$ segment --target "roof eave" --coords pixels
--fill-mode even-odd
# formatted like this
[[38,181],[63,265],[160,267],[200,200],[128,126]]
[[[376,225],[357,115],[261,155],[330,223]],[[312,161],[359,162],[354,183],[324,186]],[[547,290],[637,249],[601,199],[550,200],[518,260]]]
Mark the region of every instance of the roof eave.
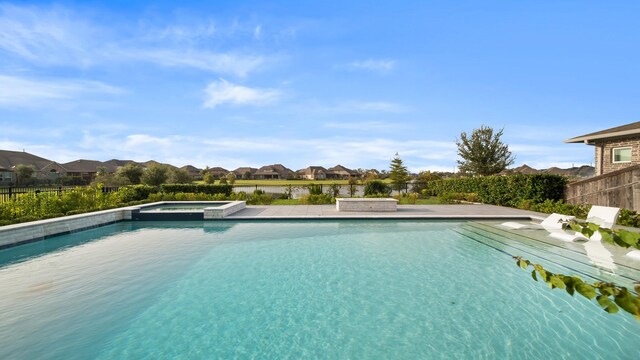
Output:
[[566,143],[584,143],[589,145],[593,145],[595,140],[598,140],[611,138],[615,138],[632,135],[640,135],[640,129],[632,129],[634,130],[629,130],[609,133],[605,134],[591,135],[585,135],[572,138],[563,141]]

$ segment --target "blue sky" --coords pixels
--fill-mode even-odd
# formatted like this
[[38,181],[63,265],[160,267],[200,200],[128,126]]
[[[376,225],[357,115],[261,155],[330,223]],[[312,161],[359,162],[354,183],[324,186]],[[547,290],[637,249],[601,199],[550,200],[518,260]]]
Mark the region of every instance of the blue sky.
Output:
[[640,78],[640,29],[638,25],[639,1],[504,1],[277,1],[250,1],[178,2],[82,1],[0,3],[0,149],[23,150],[63,163],[80,158],[102,160],[114,158],[142,161],[153,159],[178,165],[237,167],[281,163],[295,170],[311,165],[385,169],[397,151],[413,172],[426,169],[452,171],[456,168],[456,137],[484,125],[505,129],[503,138],[517,158],[514,166],[525,164],[538,168],[592,164],[594,148],[580,144],[564,144],[563,139],[639,120]]

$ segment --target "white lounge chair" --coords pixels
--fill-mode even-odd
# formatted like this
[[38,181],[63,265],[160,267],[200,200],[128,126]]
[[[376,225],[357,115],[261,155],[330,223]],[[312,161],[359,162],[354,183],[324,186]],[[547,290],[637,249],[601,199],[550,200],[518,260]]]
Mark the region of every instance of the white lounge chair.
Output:
[[633,250],[626,254],[626,256],[632,258],[632,259],[640,261],[640,250]]
[[[598,224],[601,228],[612,229],[616,223],[620,210],[619,208],[599,206],[591,206],[591,208],[587,216],[587,222]],[[588,241],[590,239],[580,233],[560,230],[553,230],[550,234],[551,237],[564,241],[570,242],[575,241]],[[597,241],[601,240],[601,236],[599,232],[596,232],[591,238],[591,240]]]
[[513,229],[521,230],[522,229],[562,229],[562,221],[567,221],[572,220],[576,217],[556,213],[552,213],[540,223],[531,223],[509,222],[502,223],[501,225],[508,228]]
[[607,250],[601,241],[594,240],[592,241],[587,241],[583,243],[585,248],[586,253],[591,263],[599,267],[609,271],[615,271],[617,267],[614,262],[613,256],[609,250]]

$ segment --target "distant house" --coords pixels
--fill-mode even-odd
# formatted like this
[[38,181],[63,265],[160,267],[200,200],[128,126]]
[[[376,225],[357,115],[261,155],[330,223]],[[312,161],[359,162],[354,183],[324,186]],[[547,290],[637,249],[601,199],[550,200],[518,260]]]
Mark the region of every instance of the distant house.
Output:
[[201,178],[202,176],[201,174],[202,170],[191,165],[186,165],[182,167],[179,169],[187,171],[189,174],[191,176],[195,178]]
[[99,167],[105,167],[103,162],[92,160],[79,159],[79,160],[72,161],[67,163],[61,164],[61,166],[65,171],[67,177],[79,180],[86,183],[90,182],[95,179]]
[[210,168],[209,171],[213,176],[214,178],[218,179],[226,175],[226,174],[230,172],[228,170],[221,167],[212,167],[214,168]]
[[565,143],[583,143],[595,147],[595,175],[601,175],[635,165],[640,164],[640,122],[636,122],[603,130],[579,136],[565,140]]
[[176,169],[177,167],[173,165],[164,163],[161,163],[154,160],[150,160],[142,163],[138,163],[145,169],[151,166],[162,166],[167,167],[170,169]]
[[9,185],[13,183],[14,181],[14,175],[12,170],[10,169],[0,167],[0,186],[5,185]]
[[306,168],[299,170],[296,172],[302,179],[311,180],[323,180],[328,178],[328,170],[323,167],[319,166],[310,166]]
[[119,167],[125,166],[125,165],[130,163],[137,164],[139,164],[138,163],[132,160],[124,160],[112,159],[102,163],[102,166],[106,168],[108,173],[115,173]]
[[333,167],[328,169],[327,178],[328,179],[346,179],[358,177],[360,174],[356,171],[347,168],[341,165],[337,165]]
[[257,172],[258,168],[246,167],[240,167],[232,171],[238,180],[239,179],[243,179],[247,180],[248,179],[252,179],[253,175]]
[[295,173],[291,170],[280,164],[274,164],[270,165],[264,166],[260,168],[254,173],[253,178],[256,179],[291,179],[295,178]]
[[56,163],[50,160],[25,152],[4,150],[0,150],[0,175],[3,184],[12,183],[16,182],[15,168],[19,165],[33,166],[36,170],[33,175],[34,178],[45,181],[54,181],[61,176],[66,176],[66,170]]

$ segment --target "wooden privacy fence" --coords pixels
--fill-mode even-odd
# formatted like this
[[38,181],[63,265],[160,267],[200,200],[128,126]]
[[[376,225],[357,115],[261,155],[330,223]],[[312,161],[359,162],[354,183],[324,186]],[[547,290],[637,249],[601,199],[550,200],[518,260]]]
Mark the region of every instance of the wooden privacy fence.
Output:
[[635,165],[630,167],[588,179],[575,182],[568,184],[565,193],[565,199],[567,203],[574,204],[587,204],[616,207],[640,211],[640,165]]

